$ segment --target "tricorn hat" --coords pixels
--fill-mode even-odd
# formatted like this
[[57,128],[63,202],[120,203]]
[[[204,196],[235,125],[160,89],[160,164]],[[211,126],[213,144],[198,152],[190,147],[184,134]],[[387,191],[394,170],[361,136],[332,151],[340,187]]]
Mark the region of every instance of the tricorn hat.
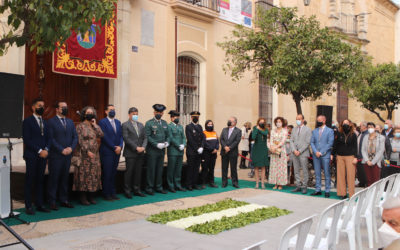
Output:
[[155,104],[152,106],[155,111],[159,112],[163,112],[166,108],[166,106],[162,104]]
[[200,116],[200,112],[198,111],[193,111],[189,114],[192,116]]
[[180,113],[175,110],[170,110],[172,111],[169,111],[168,115],[169,113],[171,117],[179,117],[180,115]]

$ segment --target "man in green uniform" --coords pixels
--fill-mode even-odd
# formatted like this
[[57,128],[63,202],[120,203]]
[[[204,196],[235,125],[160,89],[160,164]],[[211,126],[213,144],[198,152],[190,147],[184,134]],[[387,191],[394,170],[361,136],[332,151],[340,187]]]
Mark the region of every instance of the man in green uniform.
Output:
[[186,141],[183,128],[179,123],[179,118],[180,114],[176,111],[172,110],[169,113],[171,117],[171,122],[168,126],[168,134],[170,145],[168,148],[168,158],[167,179],[169,191],[175,193],[176,190],[181,191],[187,191],[181,187],[181,177],[184,149],[186,145]]
[[165,150],[169,145],[168,138],[168,125],[166,121],[161,119],[163,112],[166,108],[163,104],[156,104],[152,106],[154,110],[154,117],[145,123],[145,131],[148,142],[146,149],[147,155],[147,183],[146,192],[150,195],[154,195],[154,191],[164,194],[168,193],[163,189],[162,182],[163,166],[164,162]]

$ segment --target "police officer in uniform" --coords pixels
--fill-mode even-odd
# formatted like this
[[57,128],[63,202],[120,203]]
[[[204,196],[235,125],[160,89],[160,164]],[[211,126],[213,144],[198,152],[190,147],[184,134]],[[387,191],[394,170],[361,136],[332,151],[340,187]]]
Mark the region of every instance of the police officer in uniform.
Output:
[[193,188],[199,190],[203,188],[198,185],[199,170],[201,162],[201,159],[205,142],[205,137],[202,126],[198,124],[199,120],[200,112],[194,111],[190,113],[192,119],[192,123],[188,124],[185,129],[186,136],[187,140],[187,147],[186,151],[188,167],[187,165],[186,186],[189,191],[193,191]]
[[161,119],[162,116],[166,107],[161,104],[153,104],[154,113],[154,117],[145,123],[145,131],[148,142],[146,147],[147,157],[147,184],[146,193],[150,195],[154,195],[154,191],[164,194],[168,193],[163,189],[162,184],[163,167],[165,152],[165,148],[169,147],[168,136],[168,125],[166,121]]
[[186,140],[183,128],[179,123],[179,119],[180,115],[178,111],[171,110],[169,113],[171,117],[171,122],[168,126],[168,133],[170,144],[168,148],[168,153],[167,151],[168,158],[167,179],[169,191],[175,193],[176,190],[181,191],[186,191],[181,185],[181,177],[184,149],[186,145]]

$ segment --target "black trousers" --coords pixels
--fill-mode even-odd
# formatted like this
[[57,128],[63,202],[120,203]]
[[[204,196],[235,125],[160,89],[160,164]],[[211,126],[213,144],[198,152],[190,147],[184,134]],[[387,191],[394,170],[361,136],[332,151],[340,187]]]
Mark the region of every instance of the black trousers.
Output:
[[35,200],[36,198],[35,204],[37,208],[43,206],[43,200],[44,176],[46,165],[46,159],[41,158],[39,156],[32,158],[25,158],[26,166],[25,184],[24,188],[25,194],[25,208],[32,208],[32,197],[31,193],[34,185],[35,185]]
[[357,175],[357,178],[359,182],[359,186],[364,187],[368,186],[367,185],[367,179],[363,164],[359,161],[357,164],[356,168],[357,172],[356,171]]
[[64,203],[68,202],[68,183],[69,173],[71,162],[71,156],[66,156],[64,157],[57,157],[49,158],[48,163],[49,163],[48,168],[49,172],[48,179],[48,198],[50,205],[55,204],[57,197],[57,190],[59,194],[59,200]]
[[199,172],[201,161],[201,155],[199,154],[195,155],[187,155],[187,163],[186,182],[186,187],[189,188],[196,186],[198,184]]
[[[395,174],[400,173],[400,168],[390,167],[388,167],[382,166],[381,170],[381,174],[380,178],[382,179],[387,177],[393,174]],[[391,164],[393,163],[392,161]],[[392,164],[395,165],[397,164]]]
[[227,179],[228,169],[230,165],[231,171],[231,176],[232,184],[238,184],[237,167],[238,154],[233,154],[230,152],[227,154],[222,155],[221,159],[222,161],[222,185],[226,185],[227,183]]
[[203,156],[204,162],[202,163],[201,178],[202,184],[205,184],[214,183],[214,172],[217,155],[217,153],[213,154],[211,153],[213,152],[205,151],[203,152]]
[[140,154],[138,154],[134,157],[130,157],[126,158],[126,170],[124,174],[124,191],[126,194],[130,194],[133,190],[134,193],[140,192],[141,186],[141,178],[142,170],[144,159],[144,153]]

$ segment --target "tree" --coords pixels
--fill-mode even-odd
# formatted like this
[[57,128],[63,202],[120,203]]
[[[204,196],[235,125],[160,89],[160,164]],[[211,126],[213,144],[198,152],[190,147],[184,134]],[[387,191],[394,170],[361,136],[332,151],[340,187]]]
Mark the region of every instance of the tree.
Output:
[[310,17],[297,17],[297,8],[273,8],[266,11],[257,8],[256,29],[248,29],[242,26],[237,26],[232,32],[231,37],[225,37],[225,41],[217,44],[224,50],[226,55],[224,69],[226,73],[228,72],[233,80],[239,80],[246,71],[252,70],[255,74],[265,78],[267,84],[276,88],[277,92],[283,94],[290,94],[296,104],[297,113],[302,114],[301,101],[306,100],[314,100],[326,93],[330,94],[335,88],[333,83],[344,82],[356,72],[362,65],[365,59],[359,48],[342,41],[343,37],[327,28],[321,28],[319,23],[314,16]]
[[371,64],[358,74],[350,81],[349,80],[346,87],[350,90],[350,95],[360,102],[361,102],[363,107],[373,113],[383,122],[385,122],[384,118],[381,116],[380,111],[387,111],[387,119],[392,119],[393,110],[397,109],[397,105],[400,104],[400,66],[393,63],[386,63],[374,66]]
[[62,44],[71,36],[71,30],[82,31],[90,30],[93,21],[100,21],[103,26],[112,16],[116,0],[92,0],[88,1],[76,0],[3,0],[0,6],[0,14],[8,15],[8,19],[7,24],[0,24],[0,56],[5,54],[10,46],[15,45],[19,47],[25,45],[29,46],[31,50],[36,49],[38,54],[54,51],[58,43]]

